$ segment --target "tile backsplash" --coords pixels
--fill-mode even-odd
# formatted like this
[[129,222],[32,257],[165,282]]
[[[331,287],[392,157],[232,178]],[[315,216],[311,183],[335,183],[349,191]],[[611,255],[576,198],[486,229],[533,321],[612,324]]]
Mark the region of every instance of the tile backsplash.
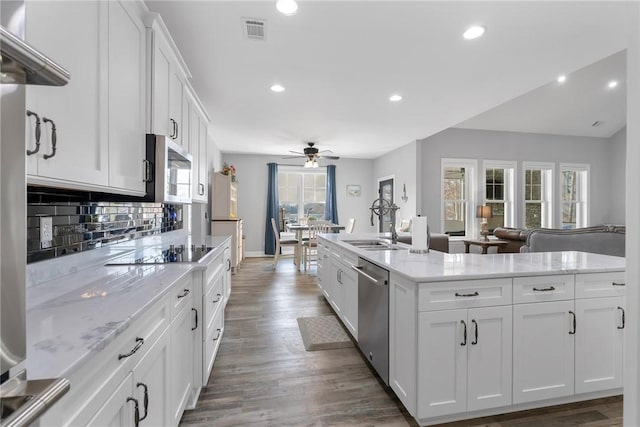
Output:
[[[56,191],[55,194],[37,187],[28,187],[27,194],[27,263],[39,261],[92,249],[124,241],[183,228],[182,205],[176,205],[131,201],[118,201],[118,196],[87,193]],[[52,240],[50,244],[41,241],[41,217],[52,219]]]

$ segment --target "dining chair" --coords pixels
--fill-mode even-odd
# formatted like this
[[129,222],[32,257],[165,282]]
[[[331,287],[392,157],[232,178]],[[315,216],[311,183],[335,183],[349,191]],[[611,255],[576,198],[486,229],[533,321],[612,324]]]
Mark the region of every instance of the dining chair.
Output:
[[273,230],[276,243],[273,268],[276,269],[278,260],[281,255],[280,254],[281,247],[294,247],[294,252],[293,254],[294,258],[294,263],[297,259],[298,249],[298,239],[289,239],[281,240],[279,231],[276,224],[276,220],[273,218],[271,218],[271,222]]
[[348,234],[354,233],[353,232],[355,225],[355,218],[349,218],[348,222],[346,226],[345,231]]
[[310,266],[312,256],[315,253],[317,261],[317,238],[318,234],[329,233],[331,224],[325,221],[318,220],[313,222],[309,225],[308,236],[308,240],[303,241],[302,243],[304,266],[305,272]]

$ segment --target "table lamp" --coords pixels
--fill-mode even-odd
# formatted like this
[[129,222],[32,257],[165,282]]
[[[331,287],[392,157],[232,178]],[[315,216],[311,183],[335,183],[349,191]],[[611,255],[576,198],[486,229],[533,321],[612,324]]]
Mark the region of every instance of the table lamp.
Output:
[[481,228],[480,235],[483,236],[485,241],[489,241],[488,236],[489,232],[487,228],[487,219],[492,217],[492,210],[490,206],[483,205],[481,206],[477,206],[476,217],[482,219],[481,224]]

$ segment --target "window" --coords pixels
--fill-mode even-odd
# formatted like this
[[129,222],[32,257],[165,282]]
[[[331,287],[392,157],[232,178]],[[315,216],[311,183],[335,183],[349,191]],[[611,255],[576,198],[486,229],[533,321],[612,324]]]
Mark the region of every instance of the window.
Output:
[[514,205],[515,171],[516,166],[515,162],[507,162],[485,161],[484,166],[485,192],[484,194],[485,204],[491,207],[492,211],[492,218],[489,218],[487,228],[491,232],[498,227],[513,227],[515,224]]
[[529,229],[534,228],[553,228],[552,214],[553,186],[553,171],[554,165],[551,163],[535,163],[523,162],[524,180],[524,226]]
[[588,224],[588,179],[589,165],[580,165],[560,164],[560,195],[561,209],[560,216],[562,229],[570,229],[586,227]]
[[444,233],[454,236],[472,236],[475,229],[474,222],[471,215],[474,210],[474,173],[476,166],[476,162],[472,160],[464,160],[442,159],[441,174],[442,172],[442,221]]
[[279,206],[280,210],[284,209],[284,220],[290,222],[297,222],[298,218],[307,217],[313,217],[317,219],[324,219],[326,198],[326,168],[312,172],[300,172],[298,167],[292,167],[280,166],[278,173],[278,186]]

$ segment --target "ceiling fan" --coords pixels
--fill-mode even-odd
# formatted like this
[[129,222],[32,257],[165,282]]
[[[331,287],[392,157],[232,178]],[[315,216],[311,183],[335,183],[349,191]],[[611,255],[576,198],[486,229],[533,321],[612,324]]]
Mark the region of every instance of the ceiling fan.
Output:
[[301,158],[306,158],[304,167],[313,168],[318,167],[318,159],[338,160],[341,157],[323,154],[325,153],[334,153],[330,150],[325,150],[319,151],[315,146],[315,142],[307,142],[308,147],[304,147],[303,152],[299,152],[290,150],[290,153],[295,154],[292,156],[283,157],[284,159]]

